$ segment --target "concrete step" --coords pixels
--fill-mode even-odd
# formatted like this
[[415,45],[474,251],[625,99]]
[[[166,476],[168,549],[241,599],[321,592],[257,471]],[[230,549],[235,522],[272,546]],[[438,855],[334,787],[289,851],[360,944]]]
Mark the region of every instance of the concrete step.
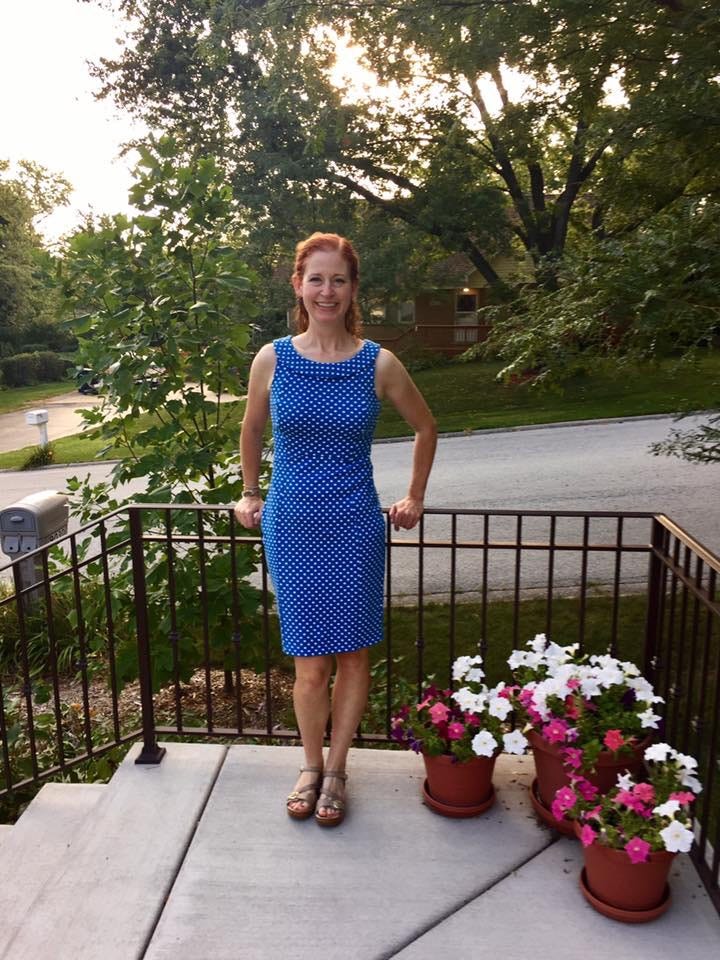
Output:
[[145,960],[303,960],[312,955],[325,960],[372,960],[388,957],[554,842],[554,835],[538,826],[531,811],[527,787],[534,770],[531,757],[500,757],[494,778],[498,802],[483,817],[454,821],[437,815],[421,803],[420,793],[425,774],[422,759],[409,752],[353,749],[348,760],[348,814],[342,825],[329,829],[287,817],[284,802],[303,756],[299,747],[232,746],[146,954]]
[[67,856],[48,873],[47,881],[33,902],[31,916],[17,931],[2,956],[4,960],[35,960],[39,956],[60,960],[139,960],[174,880],[225,756],[226,748],[218,744],[167,744],[167,754],[160,765],[135,765],[139,744],[132,747],[90,816],[68,845]]
[[12,830],[12,824],[0,824],[0,846],[2,845],[3,839],[7,838]]
[[107,788],[102,784],[73,784],[47,783],[40,790],[14,826],[3,826],[0,847],[0,957],[9,956],[6,952],[22,926],[26,923],[34,902],[63,859],[72,849],[74,838]]
[[583,860],[580,844],[564,837],[483,894],[428,931],[403,950],[393,955],[394,960],[431,960],[440,956],[454,957],[458,960],[475,960],[479,957],[501,957],[505,960],[525,960],[529,957],[569,960],[599,955],[617,960],[678,960],[704,960],[717,955],[720,942],[720,920],[689,858],[683,854],[676,858],[670,876],[672,902],[667,912],[651,923],[627,924],[608,919],[596,912],[583,898],[578,882]]

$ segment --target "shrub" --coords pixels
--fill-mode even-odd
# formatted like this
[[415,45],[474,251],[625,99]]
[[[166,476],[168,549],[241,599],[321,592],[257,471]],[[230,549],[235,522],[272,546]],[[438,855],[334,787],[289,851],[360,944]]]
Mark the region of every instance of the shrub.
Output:
[[7,387],[18,387],[30,385],[40,382],[50,382],[64,378],[69,362],[51,351],[46,350],[32,353],[21,353],[0,359],[0,371]]
[[21,470],[33,470],[44,466],[51,465],[54,461],[55,454],[52,446],[49,443],[48,445],[35,447],[20,467]]

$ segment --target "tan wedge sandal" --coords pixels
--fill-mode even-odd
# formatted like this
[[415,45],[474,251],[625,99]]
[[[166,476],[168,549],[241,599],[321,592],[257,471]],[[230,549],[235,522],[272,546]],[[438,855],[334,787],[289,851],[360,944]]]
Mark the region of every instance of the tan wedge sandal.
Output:
[[[323,775],[322,767],[312,766],[300,767],[300,774],[307,772],[319,774],[314,781],[304,786],[294,790],[289,794],[286,800],[287,813],[290,817],[301,820],[310,818],[313,814],[322,783]],[[296,810],[291,808],[290,803],[302,802],[306,807],[306,809]],[[307,794],[312,794],[312,798],[308,798]]]
[[[324,788],[324,783],[326,779],[334,778],[340,780],[345,783],[347,779],[347,774],[343,771],[336,771],[326,770],[323,777],[323,787],[320,792],[315,811],[315,816],[316,822],[323,826],[332,827],[337,826],[344,821],[346,810],[346,804],[345,799],[334,792]],[[318,810],[323,807],[328,808],[337,812],[337,816],[320,816]]]

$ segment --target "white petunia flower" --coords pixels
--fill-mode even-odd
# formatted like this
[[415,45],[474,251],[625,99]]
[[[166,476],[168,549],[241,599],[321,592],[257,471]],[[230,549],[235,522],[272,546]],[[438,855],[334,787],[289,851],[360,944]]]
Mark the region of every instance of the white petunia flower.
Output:
[[496,697],[489,702],[488,713],[492,716],[504,721],[512,710],[512,705],[507,698]]
[[681,806],[678,800],[669,800],[664,803],[653,808],[653,813],[665,817],[673,817],[676,812],[680,809]]
[[628,687],[634,690],[638,701],[644,703],[650,704],[664,701],[662,697],[655,695],[654,690],[650,683],[644,677],[641,676],[637,677],[630,677],[626,682]]
[[478,682],[482,680],[485,675],[485,671],[478,667],[473,667],[468,670],[465,676],[466,681],[471,682]]
[[584,697],[591,698],[600,695],[601,691],[600,684],[595,676],[588,676],[581,680],[581,691]]
[[515,730],[503,735],[503,741],[504,751],[510,754],[522,755],[528,746],[528,742],[525,736],[519,730]]
[[461,656],[454,661],[452,671],[453,679],[456,681],[463,679],[467,670],[469,670],[471,666],[471,658],[468,656]]
[[498,747],[498,743],[489,731],[480,731],[473,739],[471,744],[472,748],[476,755],[481,756],[492,757]]
[[649,728],[658,729],[658,723],[661,719],[661,717],[653,712],[651,708],[637,715],[643,728]]
[[670,754],[671,750],[670,746],[665,743],[659,743],[649,746],[644,753],[644,759],[651,761],[665,762]]
[[486,696],[482,693],[475,693],[466,687],[464,687],[452,694],[452,698],[464,712],[480,713],[485,709],[486,703]]
[[689,771],[697,769],[697,760],[691,756],[680,753],[676,751],[675,754],[675,758],[682,768]]
[[607,665],[598,670],[596,674],[597,679],[601,686],[608,688],[612,686],[621,684],[625,681],[622,671],[618,668],[611,665]]
[[636,664],[628,661],[623,661],[620,665],[624,672],[627,677],[638,677],[640,673],[639,669]]
[[689,852],[692,846],[694,836],[693,832],[678,821],[673,820],[667,827],[660,831],[660,835],[667,851],[675,853],[680,852]]
[[535,634],[534,640],[528,641],[528,644],[535,653],[542,654],[547,646],[547,639],[544,633]]
[[625,790],[630,790],[634,785],[634,781],[630,774],[617,774],[617,785],[620,789]]
[[681,778],[682,785],[689,788],[693,793],[698,794],[702,791],[702,786],[699,780],[692,774],[688,772],[684,772]]

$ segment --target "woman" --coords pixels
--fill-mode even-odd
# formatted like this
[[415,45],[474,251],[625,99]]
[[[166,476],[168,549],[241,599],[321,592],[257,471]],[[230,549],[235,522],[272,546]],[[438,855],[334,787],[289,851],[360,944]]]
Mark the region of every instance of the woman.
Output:
[[[412,475],[407,495],[392,505],[389,514],[395,529],[415,527],[423,511],[423,500],[436,444],[436,426],[429,409],[400,361],[391,353],[359,337],[360,316],[356,298],[359,278],[358,257],[350,242],[336,234],[315,234],[298,245],[292,282],[297,298],[297,336],[281,338],[261,348],[252,364],[241,436],[241,451],[244,492],[234,511],[244,528],[262,527],[264,548],[277,599],[283,648],[295,661],[294,707],[306,759],[296,784],[287,801],[287,814],[300,820],[313,816],[323,826],[338,826],[345,814],[346,755],[366,705],[369,687],[369,647],[381,641],[383,630],[384,525],[373,481],[370,448],[381,399],[388,399],[415,431]],[[265,505],[258,487],[264,429],[271,414],[274,437],[273,475]],[[323,737],[331,713],[332,730],[327,761],[323,769]],[[331,702],[328,689],[334,657],[336,670]]]

